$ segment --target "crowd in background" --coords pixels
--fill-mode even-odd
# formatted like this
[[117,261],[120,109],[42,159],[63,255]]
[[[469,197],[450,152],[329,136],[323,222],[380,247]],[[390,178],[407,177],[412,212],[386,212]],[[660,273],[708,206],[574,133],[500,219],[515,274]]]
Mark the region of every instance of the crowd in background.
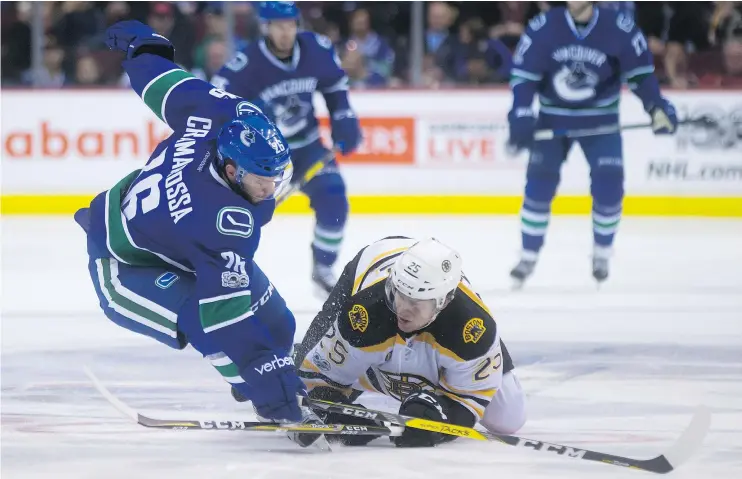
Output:
[[[44,43],[42,77],[37,79],[41,87],[86,86],[125,86],[128,80],[122,72],[119,55],[107,51],[103,41],[106,28],[122,19],[136,19],[149,24],[154,30],[170,39],[176,48],[176,63],[207,80],[227,61],[229,36],[237,48],[242,48],[260,35],[256,2],[232,2],[236,29],[229,33],[221,2],[43,2]],[[657,73],[662,83],[677,88],[712,87],[742,87],[742,2],[600,2],[601,6],[620,9],[633,15],[645,33],[654,56]],[[488,85],[508,82],[509,56],[530,18],[562,2],[425,2],[423,86],[428,88]],[[334,42],[353,89],[406,87],[410,81],[410,2],[325,2],[299,1],[303,19],[302,28],[324,34]],[[2,86],[31,86],[31,2],[0,2],[2,27]]]

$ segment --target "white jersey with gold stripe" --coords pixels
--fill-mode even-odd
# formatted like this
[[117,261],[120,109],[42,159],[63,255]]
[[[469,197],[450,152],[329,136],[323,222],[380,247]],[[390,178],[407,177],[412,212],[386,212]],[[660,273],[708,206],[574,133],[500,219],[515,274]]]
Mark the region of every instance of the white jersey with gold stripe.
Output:
[[407,334],[398,330],[396,318],[385,302],[384,280],[397,257],[417,241],[409,238],[393,237],[383,239],[364,248],[346,268],[339,282],[319,316],[331,321],[331,327],[308,353],[300,366],[300,375],[310,389],[319,386],[329,386],[348,394],[354,389],[380,392],[401,401],[409,394],[419,391],[433,392],[462,407],[473,416],[474,421],[481,419],[485,409],[501,384],[503,371],[503,353],[495,321],[487,308],[464,277],[460,283],[453,299],[429,326],[415,333]]

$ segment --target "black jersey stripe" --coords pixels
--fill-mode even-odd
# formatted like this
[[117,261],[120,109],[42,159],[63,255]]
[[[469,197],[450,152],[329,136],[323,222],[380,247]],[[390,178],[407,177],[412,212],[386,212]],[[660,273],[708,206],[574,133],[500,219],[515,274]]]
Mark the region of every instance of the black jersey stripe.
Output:
[[[370,267],[365,271],[360,282],[358,283],[360,289],[368,276],[380,266],[385,262],[397,257],[406,251],[402,251],[385,257],[377,261]],[[362,291],[361,288],[358,292]]]

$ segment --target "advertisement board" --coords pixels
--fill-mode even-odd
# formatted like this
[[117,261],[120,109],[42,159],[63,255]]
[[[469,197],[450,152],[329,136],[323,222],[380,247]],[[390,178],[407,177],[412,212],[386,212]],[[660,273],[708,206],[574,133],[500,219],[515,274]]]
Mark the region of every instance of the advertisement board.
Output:
[[[527,155],[510,156],[506,150],[507,128],[505,120],[512,99],[508,90],[392,91],[352,91],[350,99],[360,118],[365,140],[356,153],[340,159],[354,212],[396,213],[407,212],[440,212],[443,203],[447,213],[472,212],[517,213],[523,193]],[[129,90],[3,90],[2,95],[2,213],[67,213],[144,163],[156,144],[170,134],[170,130]],[[736,91],[668,92],[681,117],[705,115],[718,123],[718,129],[683,126],[675,137],[655,137],[649,129],[625,132],[623,144],[627,214],[693,214],[742,216],[742,95]],[[574,146],[564,164],[555,213],[582,213],[590,210],[590,172],[580,148]],[[621,104],[621,119],[624,124],[648,122],[640,102],[627,91]],[[331,132],[324,102],[317,96],[314,104],[321,118],[321,135],[326,144],[331,144]],[[282,208],[288,212],[307,212],[307,202],[297,195]]]

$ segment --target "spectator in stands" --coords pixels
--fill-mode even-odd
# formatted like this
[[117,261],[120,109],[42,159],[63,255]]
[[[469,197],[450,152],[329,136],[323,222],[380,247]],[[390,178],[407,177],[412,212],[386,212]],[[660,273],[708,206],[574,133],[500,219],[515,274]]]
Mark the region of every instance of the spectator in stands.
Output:
[[669,24],[668,37],[664,60],[665,72],[672,87],[684,89],[688,87],[690,78],[688,68],[688,53],[706,50],[710,47],[708,34],[711,14],[711,7],[710,2],[669,2],[673,11]]
[[742,2],[718,1],[711,19],[709,29],[709,42],[713,45],[717,45],[721,42],[732,38],[738,35],[742,32]]
[[730,39],[725,43],[723,48],[724,60],[724,75],[721,80],[721,86],[726,87],[734,87],[738,88],[742,87],[742,36],[738,36]]
[[[124,20],[129,19],[130,17],[131,10],[128,3],[124,1],[113,1],[111,2],[106,2],[104,12],[104,22],[106,28],[113,25],[118,22]],[[100,33],[104,34],[105,29],[102,29]]]
[[260,24],[255,9],[251,3],[246,1],[240,2],[232,2],[232,10],[235,16],[235,33],[237,37],[249,42],[256,41],[260,35]]
[[450,29],[456,19],[457,13],[455,9],[446,3],[442,2],[432,2],[428,4],[427,21],[427,28],[425,34],[425,52],[434,55],[436,66],[443,70],[446,76],[450,77],[451,72],[455,71],[455,59],[456,37],[450,34]]
[[712,17],[709,34],[710,44],[717,45],[721,43],[721,61],[699,77],[699,87],[731,87],[738,88],[742,87],[742,2],[717,2],[716,9]]
[[395,55],[388,42],[371,29],[371,18],[368,10],[362,8],[354,11],[350,19],[350,35],[346,47],[354,58],[359,52],[363,57],[364,68],[368,73],[368,77],[365,81],[369,81],[375,86],[384,86],[392,75]]
[[[46,88],[61,87],[67,83],[67,78],[63,69],[63,64],[65,57],[65,51],[58,43],[55,37],[47,36],[43,57],[43,66],[37,78],[37,86]],[[23,75],[23,84],[28,85],[33,85],[33,70],[27,70]]]
[[638,25],[644,33],[648,44],[649,49],[655,58],[655,66],[659,69],[660,76],[664,76],[664,67],[663,60],[665,52],[665,32],[668,21],[665,2],[651,2],[644,1],[635,3],[635,19]]
[[22,73],[31,67],[31,41],[30,18],[30,4],[26,2],[1,2],[2,12],[0,16],[2,23],[0,46],[2,51],[2,58],[0,67],[3,85],[20,84]]
[[83,86],[97,86],[105,84],[104,80],[102,77],[98,64],[92,55],[82,55],[76,61],[73,81],[70,83]]
[[446,85],[445,76],[443,71],[437,64],[435,55],[428,53],[423,57],[421,86],[424,88],[436,89],[442,86]]
[[500,15],[499,23],[490,29],[489,36],[500,40],[511,49],[515,48],[522,34],[529,19],[528,14],[531,7],[530,2],[525,2],[510,1],[506,2],[498,2],[498,7]]
[[147,17],[147,23],[158,33],[169,39],[175,48],[175,62],[183,67],[187,69],[193,68],[193,48],[195,40],[193,21],[188,17],[183,15],[176,9],[172,3],[166,2],[156,2],[150,4],[149,13]]
[[196,47],[193,53],[193,66],[202,70],[206,69],[206,58],[209,45],[213,42],[222,42],[226,44],[229,35],[232,35],[235,49],[238,50],[244,49],[247,45],[247,41],[235,36],[233,32],[228,32],[227,27],[227,23],[220,3],[216,2],[207,6],[203,12],[205,28],[204,36]]
[[349,78],[349,84],[352,89],[378,88],[383,87],[387,84],[388,79],[377,72],[372,70],[368,66],[368,60],[354,41],[348,41],[342,56],[342,66]]
[[452,8],[444,2],[432,2],[428,4],[427,25],[427,29],[425,33],[425,41],[426,51],[434,54],[451,38],[450,29],[454,22],[455,18]]
[[228,59],[228,53],[226,44],[222,41],[211,41],[206,47],[206,55],[204,68],[196,68],[191,72],[197,77],[206,81],[210,81],[213,75],[217,73],[221,67],[225,64]]
[[93,5],[93,2],[81,1],[67,1],[62,3],[62,16],[52,28],[52,32],[59,41],[60,45],[66,48],[68,52],[84,43],[89,44],[91,40],[96,39],[99,32],[104,29],[104,17],[101,11]]
[[505,83],[509,81],[511,62],[511,51],[498,39],[489,38],[486,26],[479,18],[471,18],[460,25],[454,56],[454,72],[446,72],[449,77],[457,82],[472,83]]

